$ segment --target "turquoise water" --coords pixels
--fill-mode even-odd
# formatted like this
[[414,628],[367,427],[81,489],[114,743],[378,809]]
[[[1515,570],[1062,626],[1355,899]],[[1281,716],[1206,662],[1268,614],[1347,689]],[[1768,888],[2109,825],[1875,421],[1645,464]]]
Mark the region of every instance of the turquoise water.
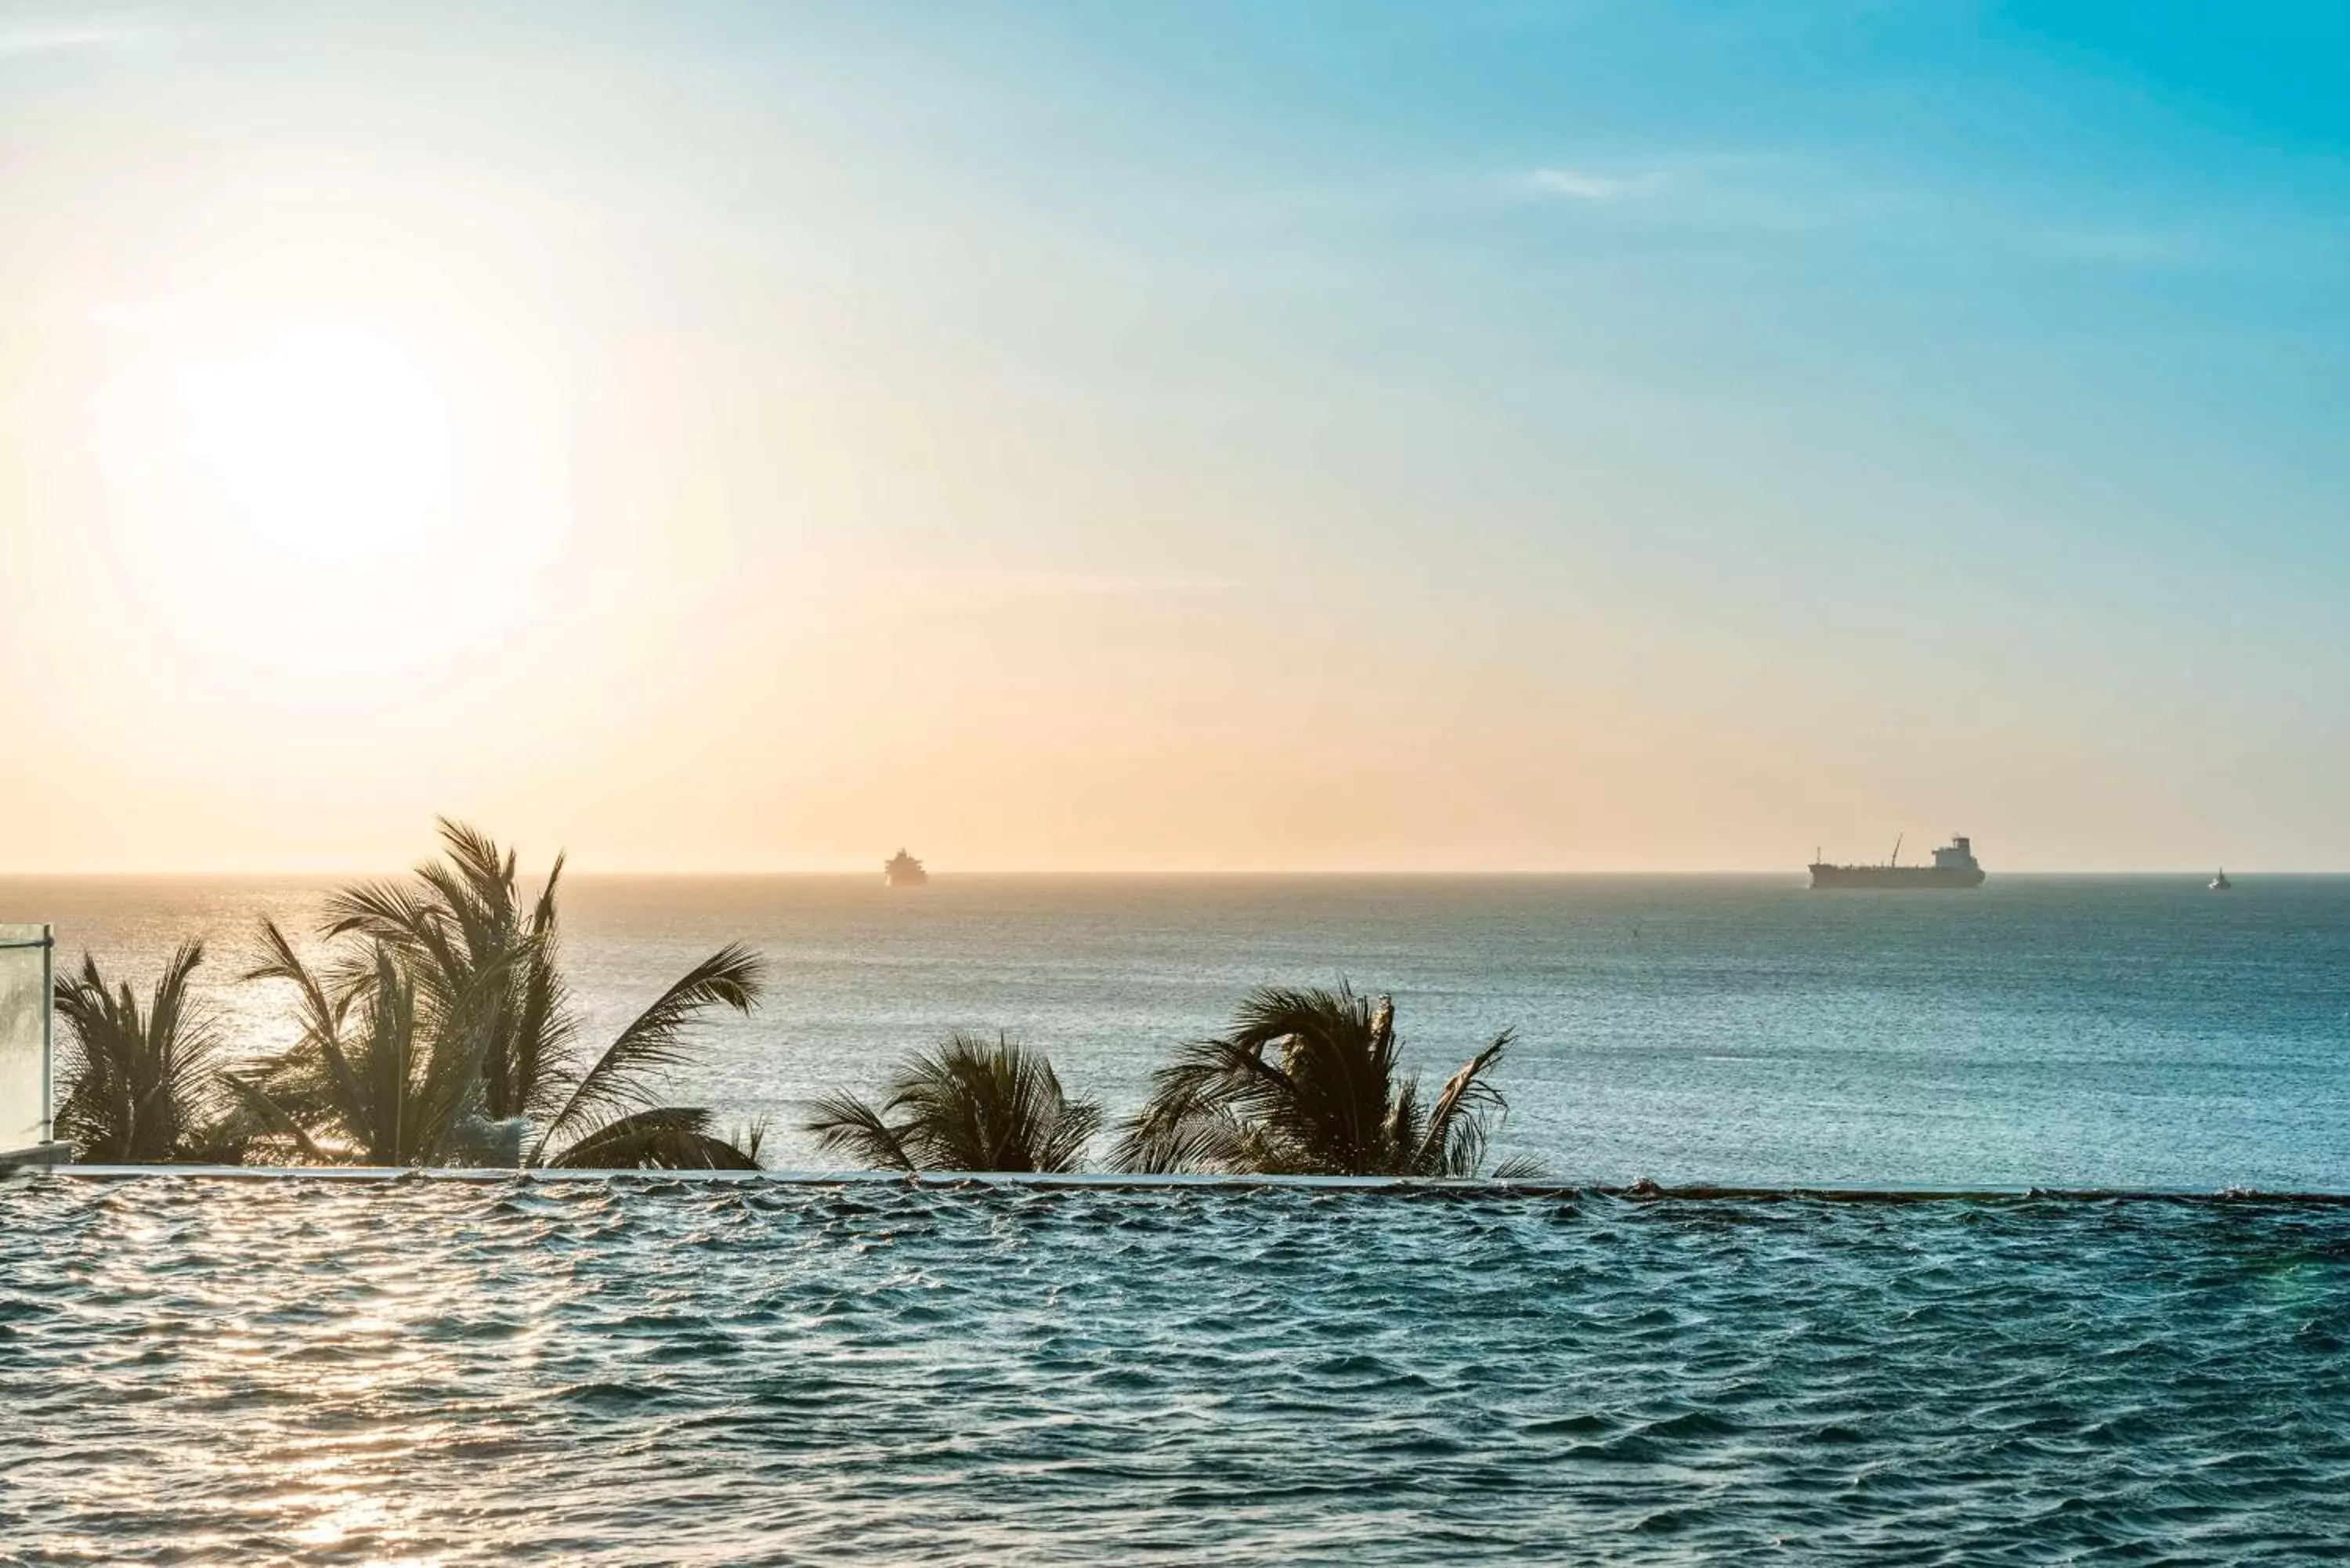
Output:
[[2350,1547],[2350,1208],[2032,1200],[1856,1206],[1270,1191],[988,1191],[716,1184],[629,1177],[571,1184],[20,1177],[0,1183],[0,1551],[10,1563],[2316,1563]]
[[[573,971],[595,1021],[614,1029],[686,965],[726,940],[747,939],[775,961],[775,992],[756,1017],[721,1028],[677,1091],[734,1123],[772,1116],[771,1164],[818,1163],[790,1121],[803,1096],[876,1083],[892,1057],[955,1028],[1007,1029],[1049,1049],[1071,1086],[1129,1109],[1172,1044],[1215,1029],[1250,985],[1352,980],[1397,993],[1410,1062],[1439,1076],[1503,1026],[1522,1039],[1499,1077],[1513,1108],[1500,1146],[1585,1180],[2350,1189],[2350,878],[2240,877],[2236,892],[2210,895],[2199,875],[2166,877],[1995,877],[1975,894],[1807,893],[1798,878],[940,878],[926,890],[891,893],[875,877],[576,882],[567,903]],[[55,919],[68,957],[89,946],[114,965],[151,970],[182,935],[212,932],[223,977],[240,968],[259,914],[307,919],[317,889],[287,882],[0,880],[0,917]],[[286,1040],[276,996],[230,986],[218,996],[239,1039],[261,1050]]]

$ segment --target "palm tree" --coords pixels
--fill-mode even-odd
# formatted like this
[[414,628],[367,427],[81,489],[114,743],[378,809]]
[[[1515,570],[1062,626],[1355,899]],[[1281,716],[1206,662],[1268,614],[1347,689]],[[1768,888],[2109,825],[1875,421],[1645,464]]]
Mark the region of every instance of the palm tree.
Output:
[[546,1066],[546,1082],[557,1091],[558,1108],[546,1119],[527,1158],[528,1164],[589,1168],[637,1166],[668,1168],[757,1169],[755,1129],[747,1147],[711,1132],[707,1110],[653,1104],[654,1081],[661,1071],[690,1060],[689,1038],[702,1016],[723,1005],[747,1016],[764,986],[765,961],[743,945],[732,942],[698,963],[633,1021],[585,1069],[569,1053]]
[[1048,1059],[1000,1034],[995,1043],[957,1032],[937,1049],[907,1056],[886,1085],[887,1096],[878,1110],[855,1095],[837,1094],[811,1101],[803,1126],[826,1151],[848,1154],[868,1165],[911,1171],[992,1171],[1059,1173],[1077,1169],[1086,1147],[1103,1124],[1103,1109],[1090,1099],[1069,1099]]
[[[1115,1156],[1123,1168],[1141,1172],[1468,1177],[1480,1173],[1492,1119],[1506,1112],[1506,1102],[1486,1079],[1514,1037],[1505,1030],[1454,1073],[1430,1105],[1422,1102],[1416,1075],[1398,1076],[1399,1043],[1391,998],[1359,996],[1342,982],[1337,990],[1261,987],[1243,1002],[1227,1034],[1181,1047],[1173,1064],[1155,1073],[1151,1099],[1127,1125]],[[1513,1159],[1493,1173],[1504,1177],[1534,1174],[1530,1163]]]
[[264,922],[265,961],[251,977],[293,984],[299,997],[304,1033],[296,1047],[240,1093],[308,1158],[328,1158],[328,1146],[385,1164],[481,1162],[583,1168],[757,1168],[755,1152],[714,1133],[705,1110],[659,1104],[659,1075],[689,1058],[692,1029],[716,1008],[749,1012],[764,983],[764,961],[742,944],[729,944],[693,967],[592,1058],[579,1048],[578,1023],[558,962],[556,894],[562,857],[534,900],[519,892],[516,857],[474,829],[443,820],[447,860],[422,865],[410,880],[346,887],[330,898],[325,961],[308,964],[274,924]]
[[[325,935],[331,940],[354,934],[390,950],[414,979],[430,1013],[443,1016],[487,981],[482,1114],[493,1122],[552,1112],[557,1087],[552,1077],[575,1044],[576,1023],[556,959],[556,893],[566,861],[559,853],[536,897],[525,907],[517,881],[518,857],[474,829],[443,818],[439,825],[447,859],[420,865],[410,880],[355,884],[330,894]],[[363,947],[357,955],[359,981],[369,966]],[[341,977],[347,986],[353,978],[348,956]]]
[[420,1010],[419,984],[386,943],[373,945],[370,968],[337,993],[305,962],[277,924],[265,919],[262,936],[268,957],[248,979],[276,979],[296,986],[303,1031],[297,1046],[269,1066],[257,1083],[233,1076],[232,1083],[255,1120],[288,1139],[307,1160],[393,1166],[451,1163],[479,1103],[481,1061],[487,1033],[480,1026],[481,988],[470,998],[471,1010],[436,1014]]
[[242,1162],[244,1137],[220,1071],[221,1036],[212,1017],[189,994],[190,979],[203,961],[203,943],[189,940],[173,952],[143,1010],[128,982],[110,989],[93,957],[85,954],[81,971],[61,982],[56,1002],[67,1023],[68,1042],[62,1064],[66,1094],[57,1116],[57,1136],[75,1144],[79,1158],[96,1163]]

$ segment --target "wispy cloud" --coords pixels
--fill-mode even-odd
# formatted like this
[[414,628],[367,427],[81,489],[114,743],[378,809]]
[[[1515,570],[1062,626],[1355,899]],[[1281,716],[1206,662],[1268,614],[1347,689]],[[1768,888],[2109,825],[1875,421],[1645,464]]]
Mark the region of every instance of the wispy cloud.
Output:
[[1654,193],[1664,186],[1664,175],[1654,171],[1627,175],[1605,174],[1575,169],[1555,167],[1534,170],[1525,177],[1524,183],[1537,193],[1565,199],[1587,202],[1606,202]]
[[1243,577],[1142,575],[1071,571],[946,570],[915,573],[895,572],[881,586],[901,601],[909,591],[930,594],[945,602],[997,599],[1095,599],[1215,595],[1248,590],[1256,585]]
[[73,50],[96,48],[148,38],[160,30],[151,22],[134,16],[95,18],[85,16],[0,20],[0,60]]
[[1508,187],[1521,202],[1632,208],[1634,199],[1669,194],[1671,199],[1638,202],[1641,224],[1668,227],[1681,236],[1711,235],[1726,242],[1812,243],[1853,248],[1927,249],[1952,256],[2009,254],[2054,262],[2139,270],[2195,268],[2250,260],[2282,242],[2281,235],[2256,239],[2257,215],[2238,212],[2187,226],[2169,213],[2137,213],[2107,205],[2095,216],[2083,211],[2090,204],[2061,190],[1950,183],[1912,171],[1890,171],[1798,153],[1752,151],[1648,157],[1627,172],[1555,164],[1507,175]]

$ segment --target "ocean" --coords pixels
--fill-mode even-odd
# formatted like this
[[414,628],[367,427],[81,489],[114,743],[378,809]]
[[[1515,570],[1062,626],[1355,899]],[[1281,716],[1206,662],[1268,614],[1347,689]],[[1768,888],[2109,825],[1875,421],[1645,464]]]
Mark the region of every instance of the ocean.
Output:
[[[1007,1032],[1050,1053],[1068,1087],[1129,1111],[1173,1045],[1216,1031],[1251,986],[1349,982],[1396,996],[1407,1061],[1432,1083],[1504,1027],[1518,1037],[1496,1080],[1511,1102],[1498,1152],[1530,1156],[1566,1180],[1971,1187],[2103,1187],[2350,1191],[2350,877],[2243,876],[2230,894],[2207,892],[2199,877],[1999,877],[1974,893],[1808,892],[1797,877],[939,877],[928,888],[890,890],[870,877],[572,880],[565,899],[567,964],[593,1028],[608,1036],[689,964],[726,940],[747,940],[773,961],[772,989],[754,1016],[719,1023],[674,1093],[736,1127],[766,1120],[770,1167],[824,1166],[795,1122],[810,1094],[876,1085],[897,1057],[957,1029]],[[92,950],[109,972],[146,977],[182,937],[208,938],[210,994],[239,1047],[261,1053],[289,1042],[281,995],[239,983],[261,915],[314,925],[320,888],[302,883],[212,879],[0,879],[0,918],[55,921],[65,962]]]

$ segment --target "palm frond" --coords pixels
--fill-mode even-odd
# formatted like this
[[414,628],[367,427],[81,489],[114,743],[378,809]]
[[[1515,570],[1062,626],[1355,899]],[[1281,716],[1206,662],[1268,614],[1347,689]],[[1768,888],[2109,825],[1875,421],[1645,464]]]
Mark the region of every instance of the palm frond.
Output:
[[580,1076],[562,1107],[548,1123],[533,1155],[535,1164],[550,1147],[594,1121],[643,1107],[653,1075],[686,1061],[685,1041],[691,1028],[714,1008],[728,1007],[746,1015],[754,1004],[764,982],[765,961],[745,946],[734,942],[696,965],[617,1036],[593,1065]]
[[348,885],[329,892],[326,903],[327,919],[320,934],[331,939],[357,931],[377,940],[423,945],[436,938],[443,913],[433,901],[421,897],[410,887],[398,882],[381,881]]
[[527,950],[521,964],[512,1022],[493,1062],[484,1067],[492,1102],[504,1116],[550,1112],[559,1091],[558,1076],[569,1065],[577,1027],[557,960],[557,892],[567,857],[558,851],[521,936]]
[[1244,997],[1226,1034],[1180,1047],[1173,1061],[1154,1075],[1151,1097],[1125,1126],[1115,1157],[1128,1170],[1358,1175],[1468,1174],[1482,1163],[1487,1134],[1486,1114],[1504,1104],[1484,1077],[1511,1041],[1506,1032],[1448,1081],[1432,1104],[1424,1104],[1417,1077],[1399,1071],[1400,1045],[1392,998],[1357,993],[1343,981],[1336,989],[1263,987]]
[[747,1127],[731,1129],[725,1139],[751,1160],[754,1166],[764,1168],[763,1151],[771,1128],[770,1119],[763,1115],[754,1119]]
[[67,976],[57,988],[57,1006],[67,1025],[57,1127],[88,1158],[127,1163],[153,1163],[199,1158],[196,1143],[212,1140],[225,1103],[213,1066],[223,1044],[215,1020],[192,996],[190,982],[204,954],[201,940],[183,942],[168,960],[143,1009],[128,981],[109,988],[94,958],[85,954],[79,973]]
[[463,1124],[472,1119],[500,1119],[479,1116],[484,1085],[484,1064],[493,1044],[501,1038],[510,989],[508,960],[504,956],[477,971],[465,990],[452,1000],[411,1049],[411,1078],[414,1131],[403,1154],[404,1162],[437,1162],[452,1157]]
[[486,892],[502,885],[512,888],[518,857],[512,852],[504,850],[486,834],[464,823],[444,816],[438,818],[436,826],[450,861],[469,884]]
[[805,1127],[826,1150],[857,1156],[869,1165],[910,1170],[1062,1172],[1076,1168],[1104,1122],[1098,1104],[1067,1095],[1048,1058],[1000,1033],[993,1042],[958,1032],[934,1050],[914,1054],[903,1060],[889,1080],[887,1099],[878,1110],[853,1095],[837,1095],[811,1102]]
[[826,1153],[846,1155],[863,1167],[916,1171],[919,1168],[897,1131],[889,1127],[880,1113],[856,1096],[844,1092],[807,1100],[801,1127],[816,1138],[818,1147]]
[[268,1132],[289,1138],[304,1158],[317,1164],[336,1163],[330,1155],[316,1142],[302,1118],[265,1088],[234,1073],[224,1073],[221,1080],[246,1112]]
[[1486,1138],[1484,1110],[1506,1111],[1506,1100],[1485,1080],[1485,1075],[1499,1063],[1514,1039],[1514,1031],[1504,1030],[1448,1079],[1429,1116],[1424,1134],[1410,1153],[1408,1174],[1471,1175],[1482,1156]]
[[265,918],[261,923],[263,959],[242,977],[248,981],[276,980],[295,985],[302,1006],[302,1020],[307,1032],[331,1033],[338,1025],[349,1002],[348,995],[338,1002],[315,971],[301,957],[276,920]]
[[1250,1052],[1223,1041],[1204,1041],[1180,1047],[1177,1061],[1154,1074],[1154,1091],[1142,1109],[1128,1120],[1111,1158],[1118,1168],[1136,1173],[1232,1172],[1242,1169],[1251,1149],[1243,1123],[1232,1107],[1242,1078],[1261,1069],[1270,1077],[1278,1073]]
[[1258,1132],[1221,1104],[1172,1107],[1157,1102],[1127,1122],[1111,1158],[1118,1169],[1139,1174],[1265,1174],[1287,1171],[1287,1163],[1267,1146]]
[[650,1107],[615,1119],[572,1144],[549,1163],[556,1168],[599,1169],[642,1168],[712,1170],[754,1170],[761,1168],[755,1152],[712,1132],[707,1110],[684,1107]]
[[530,924],[531,935],[541,938],[550,935],[556,928],[557,913],[556,891],[568,857],[566,852],[558,851],[552,864],[535,906]]
[[1419,1085],[1417,1075],[1408,1075],[1395,1086],[1388,1114],[1383,1122],[1381,1138],[1383,1148],[1388,1152],[1416,1150],[1422,1139],[1426,1119],[1419,1099]]
[[520,957],[517,992],[501,1029],[494,1057],[484,1064],[485,1083],[496,1115],[513,1116],[545,1111],[559,1089],[558,1075],[568,1064],[578,1024],[571,1009],[569,990],[556,961],[551,927],[530,938]]

